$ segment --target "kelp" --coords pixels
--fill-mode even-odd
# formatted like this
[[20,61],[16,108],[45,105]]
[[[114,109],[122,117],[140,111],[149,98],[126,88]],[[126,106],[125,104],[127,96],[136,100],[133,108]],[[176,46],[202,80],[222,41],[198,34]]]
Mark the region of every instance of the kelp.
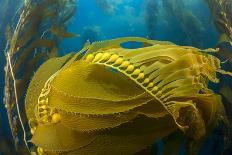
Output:
[[[32,134],[33,134],[31,141],[38,147],[37,150],[39,154],[66,154],[70,155],[75,154],[91,155],[96,154],[133,154],[145,149],[155,141],[166,136],[167,143],[165,147],[169,148],[172,142],[168,145],[169,139],[173,139],[173,137],[168,137],[172,132],[174,136],[180,131],[187,137],[195,142],[200,142],[219,119],[226,120],[224,109],[220,96],[211,90],[208,85],[210,81],[216,83],[220,82],[217,76],[218,73],[232,75],[232,74],[221,69],[221,61],[216,57],[210,54],[218,51],[211,49],[203,50],[188,46],[180,46],[167,42],[148,40],[144,38],[127,37],[88,44],[77,54],[59,58],[54,58],[49,60],[43,64],[33,78],[29,86],[26,97],[25,108]],[[126,49],[121,46],[123,43],[132,41],[141,42],[150,46],[134,49]],[[174,138],[174,141],[181,141]]]
[[[21,133],[23,133],[24,142],[27,147],[27,141],[26,128],[25,128],[27,121],[25,117],[21,118],[25,113],[24,109],[19,109],[20,106],[24,107],[24,100],[27,88],[30,80],[36,70],[38,69],[39,65],[52,56],[56,56],[58,51],[58,44],[64,37],[70,37],[65,34],[71,35],[67,32],[65,32],[65,25],[70,17],[74,14],[76,5],[74,1],[57,0],[44,0],[40,1],[33,0],[29,1],[25,1],[22,7],[19,11],[19,18],[16,24],[13,24],[6,29],[7,45],[5,51],[6,60],[5,73],[5,80],[4,103],[7,110],[8,118],[14,141],[16,147],[21,144],[17,141],[21,141]],[[55,25],[58,29],[62,29],[63,36],[59,35],[59,33],[52,31]],[[21,125],[21,129],[17,127]]]
[[[231,71],[232,70],[231,66],[232,56],[232,9],[232,1],[228,0],[206,0],[207,3],[211,12],[213,21],[217,30],[218,30],[219,34],[218,42],[216,46],[219,50],[221,52],[215,53],[224,61],[224,65],[226,69]],[[230,97],[231,91],[231,87],[230,83],[227,78],[221,78],[221,84],[219,88],[219,91],[222,95],[223,101],[228,117],[227,127],[225,130],[224,137],[225,149],[223,153],[224,154],[230,154],[231,150],[232,143],[231,142],[232,136],[231,138],[232,128],[231,123],[232,119],[231,102]]]
[[230,39],[231,41],[232,37],[232,10],[231,12],[232,2],[229,0],[206,0],[206,1],[208,4],[210,9],[213,16],[213,20],[215,24],[216,27],[220,33],[221,34],[226,34]]
[[[168,36],[173,36],[167,39],[170,40],[180,45],[188,45],[200,48],[204,47],[203,46],[202,39],[204,35],[203,35],[205,31],[205,28],[201,20],[197,17],[195,13],[187,8],[187,4],[192,2],[189,2],[181,0],[162,0],[161,2],[160,11],[164,15],[160,14],[159,16],[162,16],[162,19],[159,20],[165,20],[165,24],[168,24],[166,30]],[[154,6],[154,9],[150,11],[151,13],[149,14],[156,14],[152,12],[157,12]],[[176,36],[176,32],[180,33]]]

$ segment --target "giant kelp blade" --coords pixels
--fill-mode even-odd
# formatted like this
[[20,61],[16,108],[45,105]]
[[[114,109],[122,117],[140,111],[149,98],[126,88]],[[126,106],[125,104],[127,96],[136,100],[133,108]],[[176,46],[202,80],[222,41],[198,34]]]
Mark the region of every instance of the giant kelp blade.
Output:
[[76,114],[69,112],[69,113],[61,111],[58,112],[61,114],[62,121],[61,119],[61,124],[65,126],[74,130],[81,131],[89,132],[94,131],[103,131],[106,129],[108,130],[133,120],[134,119],[139,115],[143,115],[152,118],[158,118],[156,119],[163,117],[168,114],[164,108],[161,105],[154,101],[149,101],[149,102],[133,109],[129,111],[121,113],[99,115],[95,114],[83,115],[85,114]]
[[37,103],[37,100],[39,96],[40,92],[48,78],[63,66],[68,59],[69,59],[72,54],[70,54],[60,58],[53,58],[47,61],[42,65],[41,66],[35,74],[33,79],[32,79],[27,91],[27,93],[25,101],[25,107],[28,119],[32,119],[35,117],[34,112],[34,108]]
[[[117,101],[126,100],[135,97],[145,92],[138,87],[132,81],[128,81],[128,79],[122,75],[115,73],[108,69],[103,66],[90,63],[86,61],[81,60],[72,64],[68,69],[62,70],[52,83],[52,87],[56,90],[63,90],[61,91],[70,95],[70,96],[86,98],[101,99],[112,101]],[[66,78],[68,75],[69,79]]]
[[137,114],[133,112],[128,112],[126,113],[119,114],[103,115],[105,116],[97,115],[77,115],[69,113],[60,113],[62,118],[61,124],[62,124],[68,128],[79,131],[88,132],[100,130],[109,129],[118,126],[131,120],[137,116]]
[[60,124],[48,124],[39,126],[38,127],[36,131],[31,140],[34,144],[48,151],[55,151],[59,152],[63,151],[64,152],[77,149],[88,144],[92,142],[96,136],[97,135],[92,134],[88,134],[75,131],[69,129],[65,127]]
[[[139,117],[134,120],[134,121],[123,124],[117,128],[104,132],[106,133],[98,136],[97,136],[95,140],[89,144],[74,151],[67,153],[69,155],[79,154],[82,155],[89,155],[112,154],[133,154],[140,151],[150,145],[157,139],[167,135],[171,132],[175,130],[176,128],[175,124],[173,124],[171,117],[166,117],[158,119],[151,119],[140,115]],[[162,123],[162,122],[166,122],[167,123]]]
[[72,98],[66,95],[66,96],[62,94],[63,95],[58,96],[58,95],[51,96],[49,99],[50,103],[50,106],[56,109],[78,114],[93,114],[97,115],[110,114],[124,112],[128,111],[136,107],[140,106],[144,104],[148,101],[150,96],[146,95],[143,94],[131,99],[120,101],[110,101],[102,99],[81,98],[75,97]]
[[[88,145],[70,153],[67,154],[72,155],[76,154],[85,155],[90,155],[111,154],[133,154],[139,151],[140,151],[153,143],[157,139],[167,135],[171,132],[175,130],[175,126],[172,122],[171,118],[167,117],[159,119],[151,119],[146,117],[140,116],[132,122],[127,123],[122,125],[116,129],[110,130],[108,134],[99,135],[92,143]],[[166,122],[167,123],[162,123],[162,122]]]
[[[51,92],[49,95],[50,106],[55,108],[69,112],[88,114],[106,114],[124,112],[141,105],[151,99],[151,96],[138,87],[136,85],[133,81],[127,81],[129,80],[118,73],[114,73],[103,66],[92,64],[85,61],[78,61],[66,69],[61,71],[57,77],[52,81]],[[66,79],[67,76],[71,78]]]

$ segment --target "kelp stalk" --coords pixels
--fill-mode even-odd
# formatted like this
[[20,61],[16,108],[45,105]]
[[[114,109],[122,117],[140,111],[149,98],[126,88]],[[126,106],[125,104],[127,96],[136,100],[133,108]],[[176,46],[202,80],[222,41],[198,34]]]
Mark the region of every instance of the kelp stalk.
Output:
[[28,150],[29,150],[29,149],[26,138],[26,133],[22,120],[19,108],[19,104],[17,96],[19,95],[17,95],[18,93],[17,94],[16,82],[15,77],[13,72],[12,65],[9,53],[7,53],[7,60],[9,65],[10,71],[13,81],[14,88],[15,102],[18,115],[19,119],[23,132],[23,136],[24,142]]
[[[8,51],[8,48],[13,43],[8,40],[7,43],[5,50],[6,61],[5,72],[5,78],[4,95],[4,99],[5,107],[7,111],[8,118],[9,124],[11,131],[12,136],[14,141],[15,148],[17,148],[18,144],[17,145],[18,142],[16,138],[17,136],[15,132],[16,128],[17,128],[15,123],[13,123],[13,119],[12,110],[14,106],[15,103],[16,105],[17,113],[19,118],[21,127],[23,131],[24,143],[28,150],[29,150],[28,144],[27,144],[25,128],[24,127],[20,113],[19,105],[17,96],[17,88],[14,74],[11,61],[15,48],[15,44],[13,44],[14,46],[12,49],[11,47]],[[26,7],[25,8],[20,15],[20,16],[13,34],[14,34],[13,38],[17,38],[19,33],[20,28],[23,22],[23,17],[25,16],[26,10],[30,3],[27,3]],[[13,100],[10,91],[11,93],[11,77],[13,81],[14,96],[14,98]],[[14,102],[11,101],[14,100]]]

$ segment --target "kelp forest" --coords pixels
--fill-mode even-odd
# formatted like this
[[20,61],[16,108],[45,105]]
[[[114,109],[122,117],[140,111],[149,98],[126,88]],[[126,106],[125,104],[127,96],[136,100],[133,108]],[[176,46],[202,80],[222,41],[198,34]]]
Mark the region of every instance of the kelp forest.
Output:
[[[1,36],[0,49],[1,53],[0,62],[4,70],[0,72],[3,85],[3,94],[0,109],[0,155],[102,155],[115,154],[156,155],[160,154],[169,155],[187,154],[186,155],[216,154],[231,155],[232,149],[232,0],[200,0],[210,11],[210,19],[201,20],[189,8],[188,4],[183,0],[145,0],[143,4],[144,12],[140,15],[145,26],[144,32],[146,36],[123,36],[112,38],[105,37],[100,26],[92,25],[85,25],[78,34],[68,30],[69,25],[76,15],[83,16],[79,11],[79,4],[82,0],[5,0],[0,7],[0,32]],[[126,2],[107,0],[92,0],[98,9],[102,11],[104,15],[111,17]],[[68,51],[62,46],[64,41],[73,38],[80,38],[81,50],[75,49]],[[216,29],[217,42],[209,40],[211,47],[205,45],[207,38],[209,26],[207,20]],[[123,45],[132,42],[141,43],[139,48],[128,48]],[[126,7],[126,12],[133,12],[132,7]],[[163,30],[168,36],[160,35]],[[125,19],[121,17],[117,19]],[[61,51],[65,51],[63,55]]]

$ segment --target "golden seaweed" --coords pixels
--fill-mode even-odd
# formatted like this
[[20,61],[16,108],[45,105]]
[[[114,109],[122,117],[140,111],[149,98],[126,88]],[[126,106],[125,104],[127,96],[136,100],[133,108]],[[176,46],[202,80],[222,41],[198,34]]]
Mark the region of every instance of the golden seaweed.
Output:
[[[102,154],[132,154],[141,151],[158,139],[164,137],[178,130],[182,130],[183,134],[198,141],[204,137],[208,128],[219,118],[224,118],[224,108],[222,104],[220,96],[208,88],[208,81],[216,83],[220,82],[215,73],[232,74],[221,69],[220,60],[209,53],[212,49],[202,50],[193,47],[183,46],[179,46],[171,43],[148,40],[144,38],[140,38],[126,37],[86,45],[79,53],[58,59],[54,58],[42,65],[31,81],[26,98],[26,111],[32,133],[32,141],[38,148],[39,154],[81,154],[85,155]],[[149,43],[150,46],[134,49],[126,49],[120,46],[124,43],[131,41]],[[112,72],[113,68],[117,72]],[[61,134],[66,131],[65,135]]]

